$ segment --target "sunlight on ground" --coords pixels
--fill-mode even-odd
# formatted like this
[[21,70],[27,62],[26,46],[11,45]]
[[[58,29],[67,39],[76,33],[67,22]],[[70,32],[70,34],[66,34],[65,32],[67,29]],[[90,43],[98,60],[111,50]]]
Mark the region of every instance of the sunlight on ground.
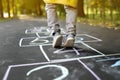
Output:
[[34,21],[32,20],[37,21],[39,21],[37,20],[42,21],[46,21],[46,18],[44,17],[37,17],[30,15],[22,14],[18,16],[19,19],[30,20]]
[[[8,18],[8,13],[4,13],[4,18]],[[13,17],[13,14],[9,15],[12,17]]]

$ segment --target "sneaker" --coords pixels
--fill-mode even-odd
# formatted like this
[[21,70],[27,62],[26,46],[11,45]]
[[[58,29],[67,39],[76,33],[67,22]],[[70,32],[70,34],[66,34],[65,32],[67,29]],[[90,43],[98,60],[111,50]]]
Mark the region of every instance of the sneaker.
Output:
[[67,36],[66,39],[65,43],[64,43],[63,47],[70,48],[74,46],[75,36],[71,34]]
[[56,32],[53,37],[53,46],[54,48],[59,47],[62,45],[62,38],[63,38],[61,34],[57,32]]
[[51,37],[52,36],[53,36],[57,33],[59,33],[60,35],[61,32],[59,24],[55,24],[54,26],[50,26],[49,32]]

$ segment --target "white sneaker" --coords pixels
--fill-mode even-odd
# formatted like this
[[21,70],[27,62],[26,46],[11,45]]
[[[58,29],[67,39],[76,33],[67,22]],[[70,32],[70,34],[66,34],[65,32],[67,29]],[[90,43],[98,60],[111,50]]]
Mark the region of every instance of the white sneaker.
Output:
[[63,38],[61,34],[59,33],[55,33],[55,35],[53,37],[53,46],[54,48],[59,47],[62,45],[62,38]]
[[63,46],[64,47],[70,48],[74,46],[75,38],[75,36],[73,35],[68,35],[65,42]]

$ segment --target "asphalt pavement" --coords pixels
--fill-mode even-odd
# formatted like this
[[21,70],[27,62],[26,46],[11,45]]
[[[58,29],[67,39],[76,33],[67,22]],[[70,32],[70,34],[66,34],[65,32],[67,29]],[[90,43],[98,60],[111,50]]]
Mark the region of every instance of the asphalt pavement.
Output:
[[[120,78],[120,30],[109,29],[104,27],[97,26],[93,26],[86,24],[81,23],[77,23],[77,34],[74,46],[73,48],[53,48],[52,45],[52,36],[49,36],[49,29],[47,28],[47,24],[46,19],[42,19],[37,18],[33,19],[15,19],[2,22],[0,22],[0,80],[89,80],[119,80]],[[65,25],[65,21],[61,21],[61,27],[63,36],[65,37],[66,28],[64,27]]]

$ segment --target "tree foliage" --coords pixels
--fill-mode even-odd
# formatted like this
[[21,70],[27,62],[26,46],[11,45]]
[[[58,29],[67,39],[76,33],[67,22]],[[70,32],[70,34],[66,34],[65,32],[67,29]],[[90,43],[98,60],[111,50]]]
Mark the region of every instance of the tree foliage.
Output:
[[[87,16],[89,18],[93,18],[93,19],[97,18],[104,19],[102,20],[108,19],[112,21],[116,19],[119,19],[120,15],[120,4],[119,6],[120,0],[78,0],[78,15],[79,17],[83,17]],[[44,8],[45,6],[45,2],[44,4],[43,0],[0,0],[0,18],[3,18],[6,13],[8,14],[8,17],[15,17],[21,14],[26,14],[38,16],[42,16],[46,13]],[[58,12],[60,16],[64,16],[65,14],[65,12],[62,6],[58,6]]]
[[119,6],[120,0],[85,0],[87,4],[84,5],[87,5],[88,9],[87,15],[88,13],[90,17],[91,14],[93,19],[95,18],[99,19],[97,18],[105,20],[111,20],[111,21],[115,20],[119,17],[120,11],[120,4]]

